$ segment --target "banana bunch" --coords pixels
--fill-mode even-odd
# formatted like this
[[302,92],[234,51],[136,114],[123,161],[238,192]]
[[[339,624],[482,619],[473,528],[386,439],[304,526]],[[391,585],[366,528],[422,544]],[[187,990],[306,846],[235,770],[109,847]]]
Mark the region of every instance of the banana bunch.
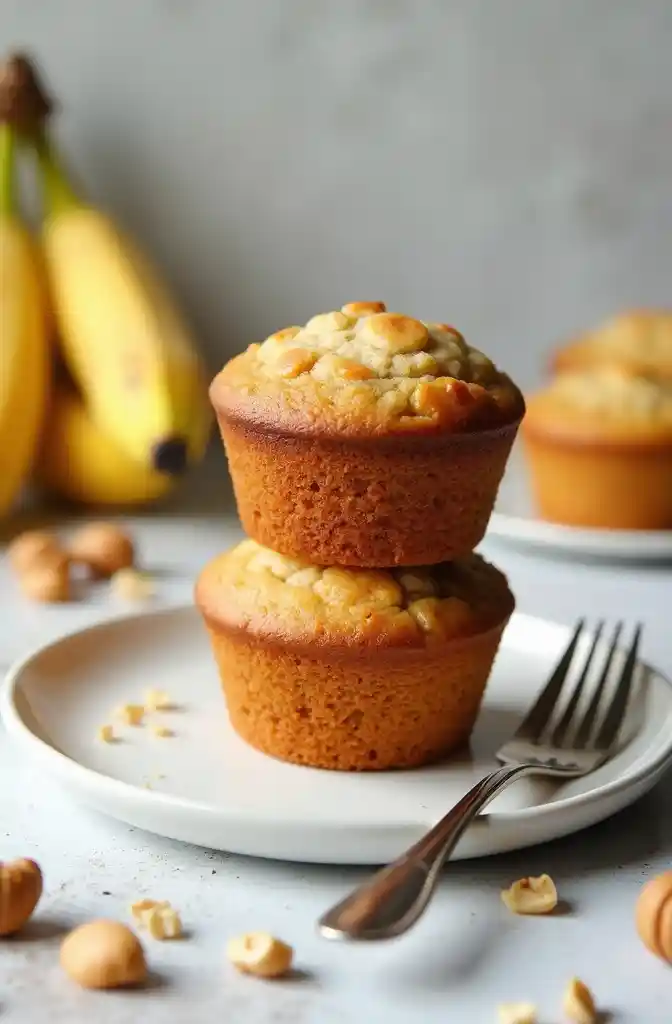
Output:
[[38,249],[28,229],[17,214],[14,190],[14,158],[16,145],[15,132],[9,124],[3,122],[0,126],[0,515],[4,515],[13,505],[33,467],[43,426],[49,390],[50,365],[45,290]]
[[[0,449],[10,447],[13,474],[6,474],[0,454],[0,513],[6,510],[31,472],[42,486],[61,497],[90,504],[141,504],[163,497],[205,452],[211,427],[205,370],[187,326],[162,279],[147,258],[109,216],[80,198],[67,176],[45,123],[48,104],[32,66],[23,58],[13,58],[14,106],[24,113],[18,120],[22,140],[29,142],[39,166],[44,206],[41,259],[31,261],[30,236],[14,217],[3,215],[0,233]],[[20,444],[7,445],[9,424],[13,419],[18,437],[17,406],[23,435]],[[56,341],[48,355],[50,317]],[[0,115],[3,110],[2,89],[7,73],[0,82]],[[6,124],[7,137],[11,140],[15,129]],[[50,362],[58,366],[59,373],[50,373]],[[31,121],[30,111],[43,113]]]

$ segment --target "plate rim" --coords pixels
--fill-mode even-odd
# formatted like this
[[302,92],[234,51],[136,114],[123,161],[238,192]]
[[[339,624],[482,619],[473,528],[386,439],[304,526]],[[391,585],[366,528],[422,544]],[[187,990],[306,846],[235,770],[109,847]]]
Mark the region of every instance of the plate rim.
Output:
[[592,552],[596,555],[618,555],[631,558],[660,557],[663,553],[672,557],[672,530],[644,530],[598,529],[557,523],[532,516],[517,515],[496,510],[492,513],[487,532],[489,536],[528,544],[541,545],[551,548],[576,551],[580,553]]
[[[191,616],[197,621],[197,610],[190,602],[130,613],[116,614],[67,632],[52,640],[34,647],[11,665],[0,688],[0,718],[10,739],[18,748],[31,754],[41,767],[51,763],[60,766],[59,775],[68,773],[79,790],[93,791],[102,787],[113,798],[131,801],[137,806],[177,808],[182,812],[214,815],[225,821],[238,822],[246,828],[260,824],[258,812],[248,814],[243,807],[230,808],[215,806],[181,796],[148,789],[90,768],[37,735],[24,720],[16,703],[21,677],[32,661],[50,650],[78,637],[150,618],[156,620],[173,616]],[[672,730],[652,761],[646,754],[630,770],[586,792],[525,808],[482,814],[478,823],[482,827],[499,823],[512,825],[542,819],[607,800],[650,779],[657,780],[672,763]],[[515,611],[512,618],[529,625],[537,623],[570,637],[572,628],[560,622]],[[429,823],[397,818],[366,826],[380,833]],[[305,817],[264,817],[264,823],[273,828],[294,829],[306,827]],[[342,818],[312,823],[321,830],[332,833],[364,826]],[[665,673],[647,661],[640,660],[640,664],[655,675],[667,688],[672,709],[672,682]]]

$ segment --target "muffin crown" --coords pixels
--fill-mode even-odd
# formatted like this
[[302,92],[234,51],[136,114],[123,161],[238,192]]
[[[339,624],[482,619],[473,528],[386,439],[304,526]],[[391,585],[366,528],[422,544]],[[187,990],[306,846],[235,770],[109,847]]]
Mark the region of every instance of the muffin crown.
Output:
[[230,362],[212,383],[211,395],[217,410],[236,416],[271,421],[295,429],[305,428],[349,434],[373,432],[431,430],[437,427],[459,429],[508,423],[522,415],[522,396],[485,354],[467,344],[460,332],[446,323],[427,323],[401,314],[388,312],[382,302],[351,302],[340,309],[312,317],[306,325],[283,328]]
[[246,631],[268,639],[344,647],[422,647],[480,633],[500,624],[511,612],[514,602],[504,575],[478,555],[430,567],[373,570],[318,567],[304,561],[288,558],[247,539],[206,566],[197,584],[196,600],[205,614],[221,626]]
[[588,367],[584,370],[561,373],[544,389],[528,399],[528,411],[523,427],[527,434],[583,439],[587,441],[624,444],[659,443],[669,444],[672,439],[672,378],[630,372],[612,365]]
[[650,372],[672,376],[672,311],[649,309],[622,312],[556,352],[554,363],[556,370],[565,371],[596,366],[616,365],[635,373],[645,373]]
[[611,365],[582,372],[565,373],[558,376],[549,388],[549,394],[559,401],[565,402],[573,408],[627,421],[632,420],[655,422],[672,421],[672,380],[649,375],[629,373]]
[[653,367],[658,360],[672,359],[672,312],[653,310],[631,310],[620,314],[610,320],[595,332],[592,337],[595,345],[605,350],[628,357],[650,359]]
[[321,381],[424,378],[450,377],[458,380],[488,385],[496,378],[497,372],[491,360],[481,352],[469,346],[459,332],[448,324],[428,323],[400,314],[387,312],[383,303],[348,303],[341,309],[312,317],[304,327],[289,327],[270,336],[256,350],[259,375],[274,378],[294,379],[306,373]]

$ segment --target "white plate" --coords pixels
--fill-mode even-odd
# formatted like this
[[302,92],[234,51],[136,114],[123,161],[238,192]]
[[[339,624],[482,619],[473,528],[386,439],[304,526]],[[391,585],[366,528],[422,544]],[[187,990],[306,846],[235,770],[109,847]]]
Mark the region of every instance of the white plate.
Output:
[[672,561],[672,531],[647,531],[596,529],[565,526],[538,519],[534,506],[521,447],[515,445],[498,496],[496,506],[488,527],[488,534],[516,545],[602,559],[637,561]]
[[[114,620],[75,633],[35,652],[10,672],[0,706],[11,739],[77,798],[92,807],[152,832],[207,847],[272,858],[334,863],[378,863],[392,858],[444,813],[480,777],[494,767],[493,752],[513,730],[568,640],[567,628],[517,614],[508,627],[469,752],[456,761],[413,771],[359,774],[320,771],[283,764],[253,751],[235,736],[228,723],[206,637],[195,609],[182,608]],[[560,784],[525,779],[510,787],[462,839],[457,857],[487,855],[538,843],[584,828],[634,801],[654,784],[670,762],[672,751],[672,689],[660,674],[648,669],[629,715],[629,741],[614,759],[588,778]],[[97,730],[121,704],[141,702],[148,687],[164,689],[181,707],[155,717],[175,730],[174,739],[154,737],[149,723],[142,727],[120,726],[121,741],[110,746],[97,740]]]

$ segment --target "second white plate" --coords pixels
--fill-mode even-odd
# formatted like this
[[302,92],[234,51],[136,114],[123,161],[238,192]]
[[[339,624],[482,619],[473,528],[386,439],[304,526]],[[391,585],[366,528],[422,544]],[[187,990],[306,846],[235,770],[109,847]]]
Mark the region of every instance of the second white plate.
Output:
[[[255,752],[238,739],[229,725],[206,635],[195,609],[183,608],[113,620],[73,634],[34,652],[11,671],[0,705],[10,738],[79,801],[140,828],[206,847],[271,858],[332,863],[372,864],[390,860],[439,818],[479,778],[494,767],[494,750],[512,733],[568,641],[567,628],[518,614],[507,629],[469,752],[458,759],[415,771],[357,774],[320,771],[284,764]],[[637,799],[658,780],[672,759],[672,688],[658,672],[647,669],[627,724],[628,742],[612,761],[588,777],[561,784],[537,780],[522,780],[505,792],[464,836],[455,855],[460,858],[494,854],[556,838],[597,822]],[[109,745],[97,739],[97,731],[125,703],[141,703],[148,688],[165,689],[179,708],[153,716],[141,727],[114,725],[120,740]],[[151,727],[162,724],[174,731],[172,738],[159,738]]]
[[515,545],[571,555],[622,561],[672,561],[672,530],[660,531],[645,531],[606,529],[595,529],[567,526],[546,521],[538,517],[535,510],[521,448],[515,445],[498,496],[496,506],[488,527],[488,535]]

